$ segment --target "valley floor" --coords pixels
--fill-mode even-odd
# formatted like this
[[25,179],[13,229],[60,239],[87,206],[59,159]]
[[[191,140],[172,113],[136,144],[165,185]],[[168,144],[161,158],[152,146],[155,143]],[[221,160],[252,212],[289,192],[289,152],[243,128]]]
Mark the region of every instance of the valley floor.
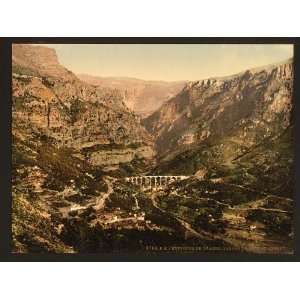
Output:
[[[157,189],[143,190],[122,179],[105,176],[103,180],[108,188],[97,196],[79,202],[65,201],[65,206],[54,208],[53,202],[49,201],[51,192],[44,191],[42,197],[45,206],[51,206],[52,212],[57,217],[57,238],[72,252],[96,253],[129,252],[204,252],[220,253],[229,252],[238,253],[242,252],[266,254],[293,254],[293,230],[291,224],[293,200],[287,198],[264,194],[241,186],[217,183],[192,177],[188,179],[175,182]],[[235,199],[241,197],[241,192],[249,198],[240,202],[230,203],[227,198]]]

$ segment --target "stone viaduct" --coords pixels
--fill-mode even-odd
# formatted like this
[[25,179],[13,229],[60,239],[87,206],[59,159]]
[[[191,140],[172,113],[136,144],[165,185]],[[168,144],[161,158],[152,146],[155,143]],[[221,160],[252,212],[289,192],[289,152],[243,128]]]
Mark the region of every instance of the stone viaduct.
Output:
[[141,176],[125,177],[125,181],[135,185],[137,185],[143,188],[155,189],[159,187],[165,186],[172,182],[182,180],[187,178],[190,176],[181,176],[183,175],[175,176],[169,175],[165,176],[161,175],[162,176],[158,175],[154,176]]

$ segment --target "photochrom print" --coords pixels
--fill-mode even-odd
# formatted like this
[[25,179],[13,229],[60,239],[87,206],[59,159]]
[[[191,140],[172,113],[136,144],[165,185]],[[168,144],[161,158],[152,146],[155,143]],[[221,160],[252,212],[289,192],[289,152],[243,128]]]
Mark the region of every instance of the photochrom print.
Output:
[[17,44],[12,44],[12,253],[139,253],[147,255],[161,253],[194,254],[209,253],[294,254],[293,201],[294,178],[293,121],[291,117],[293,106],[293,45],[282,44]]

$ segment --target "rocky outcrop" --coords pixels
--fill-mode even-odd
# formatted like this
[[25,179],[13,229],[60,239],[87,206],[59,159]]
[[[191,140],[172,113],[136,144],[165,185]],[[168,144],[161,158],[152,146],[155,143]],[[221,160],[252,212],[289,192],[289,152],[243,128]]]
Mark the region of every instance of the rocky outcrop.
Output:
[[46,76],[67,80],[76,80],[76,76],[71,72],[61,65],[59,63],[55,50],[47,47],[37,45],[33,46],[25,44],[12,44],[12,68],[13,72],[18,73],[25,73],[28,75]]

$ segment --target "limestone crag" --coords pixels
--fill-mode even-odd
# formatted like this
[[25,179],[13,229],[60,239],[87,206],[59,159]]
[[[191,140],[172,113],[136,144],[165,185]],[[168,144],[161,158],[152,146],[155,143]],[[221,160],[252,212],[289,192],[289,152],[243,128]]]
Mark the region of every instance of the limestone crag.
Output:
[[[138,151],[137,147],[130,149],[131,145],[136,145],[152,147],[151,137],[139,123],[139,119],[126,107],[117,91],[97,88],[81,81],[72,73],[59,64],[54,50],[45,47],[22,45],[13,45],[13,128],[15,133],[17,128],[30,133],[31,131],[40,136],[45,136],[52,139],[52,143],[60,147],[65,146],[73,148],[80,152],[84,148],[89,148],[104,145],[121,145],[133,152]],[[144,151],[140,150],[138,156]]]

